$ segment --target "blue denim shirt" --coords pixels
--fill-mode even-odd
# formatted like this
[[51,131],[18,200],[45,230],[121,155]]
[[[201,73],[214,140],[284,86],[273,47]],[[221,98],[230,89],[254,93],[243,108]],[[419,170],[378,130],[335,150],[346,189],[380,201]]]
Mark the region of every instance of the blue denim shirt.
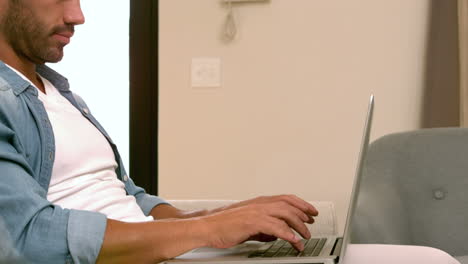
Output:
[[[0,61],[0,215],[3,219],[18,252],[33,263],[94,263],[102,245],[107,219],[105,215],[95,212],[65,209],[50,203],[47,199],[47,194],[52,172],[55,155],[54,134],[46,111],[42,103],[38,98],[38,90],[22,78]],[[106,132],[91,114],[83,100],[69,90],[69,85],[66,79],[45,65],[37,65],[37,72],[50,81],[58,90],[67,99],[92,123],[103,133],[111,145],[118,163],[116,171],[117,177],[124,183],[126,191],[129,195],[134,195],[138,204],[146,215],[157,205],[165,202],[160,198],[146,194],[142,188],[136,186],[126,173],[116,147]]]

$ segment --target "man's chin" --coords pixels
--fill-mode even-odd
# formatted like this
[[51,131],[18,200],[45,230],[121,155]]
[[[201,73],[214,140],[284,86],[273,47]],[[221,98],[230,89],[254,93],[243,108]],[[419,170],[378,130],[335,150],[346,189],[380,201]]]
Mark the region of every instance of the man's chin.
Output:
[[57,63],[61,61],[63,57],[62,55],[62,57],[54,59],[51,59],[44,62],[46,63]]
[[56,63],[62,60],[64,55],[63,50],[59,51],[50,52],[44,59],[44,63]]
[[35,64],[56,63],[62,60],[64,54],[62,50],[53,49],[55,50],[49,50],[46,52],[42,52],[30,53],[29,56],[25,56],[29,59],[28,60]]

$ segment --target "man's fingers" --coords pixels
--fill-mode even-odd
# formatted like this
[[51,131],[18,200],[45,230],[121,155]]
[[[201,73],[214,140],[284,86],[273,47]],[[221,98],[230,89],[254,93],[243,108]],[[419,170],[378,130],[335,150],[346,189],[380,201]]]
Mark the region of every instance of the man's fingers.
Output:
[[308,239],[311,235],[309,230],[304,223],[308,218],[302,211],[292,206],[285,202],[279,202],[274,204],[274,207],[270,209],[272,216],[279,218],[285,221],[291,228],[295,230],[303,237]]
[[316,221],[315,220],[313,217],[309,217],[309,220],[307,222],[308,224],[312,224]]
[[222,211],[205,217],[204,221],[213,229],[210,233],[214,235],[209,239],[209,245],[218,248],[224,248],[232,246],[250,239],[265,241],[270,241],[276,238],[279,238],[289,242],[297,250],[301,251],[304,247],[299,236],[295,234],[295,231],[305,238],[310,238],[310,231],[304,223],[310,218],[305,212],[286,201],[283,200],[276,202],[271,201],[267,203],[255,203]]
[[287,201],[287,202],[301,210],[305,213],[310,216],[316,216],[318,215],[318,211],[314,206],[300,198],[294,195],[281,195],[276,197],[280,200]]
[[302,244],[301,240],[291,229],[285,222],[279,219],[274,217],[270,217],[268,221],[265,221],[268,223],[264,226],[264,230],[263,233],[278,237],[279,238],[289,242],[296,250],[301,251],[304,249],[304,245]]
[[304,212],[308,217],[307,223],[314,223],[313,217],[318,215],[318,210],[314,206],[300,198],[294,195],[277,195],[275,196],[265,196],[259,197],[241,202],[233,204],[224,208],[227,209],[239,207],[247,205],[261,204],[265,204],[282,201],[286,202]]

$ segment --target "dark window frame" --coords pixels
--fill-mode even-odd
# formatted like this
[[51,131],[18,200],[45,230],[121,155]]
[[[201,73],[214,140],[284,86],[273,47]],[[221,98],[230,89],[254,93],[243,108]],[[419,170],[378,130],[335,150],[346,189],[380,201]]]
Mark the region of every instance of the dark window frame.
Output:
[[144,188],[148,193],[157,195],[158,191],[158,80],[158,29],[159,25],[158,20],[159,4],[159,0],[136,0],[130,2],[130,90],[130,175],[136,184]]

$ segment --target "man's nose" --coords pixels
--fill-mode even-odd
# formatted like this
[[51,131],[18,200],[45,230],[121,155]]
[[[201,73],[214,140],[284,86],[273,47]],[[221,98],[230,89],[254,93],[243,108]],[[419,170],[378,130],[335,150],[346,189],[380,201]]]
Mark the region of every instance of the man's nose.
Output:
[[84,24],[85,22],[85,18],[81,8],[80,1],[81,0],[69,0],[71,1],[66,1],[64,9],[64,21],[66,24],[73,25],[77,25]]

